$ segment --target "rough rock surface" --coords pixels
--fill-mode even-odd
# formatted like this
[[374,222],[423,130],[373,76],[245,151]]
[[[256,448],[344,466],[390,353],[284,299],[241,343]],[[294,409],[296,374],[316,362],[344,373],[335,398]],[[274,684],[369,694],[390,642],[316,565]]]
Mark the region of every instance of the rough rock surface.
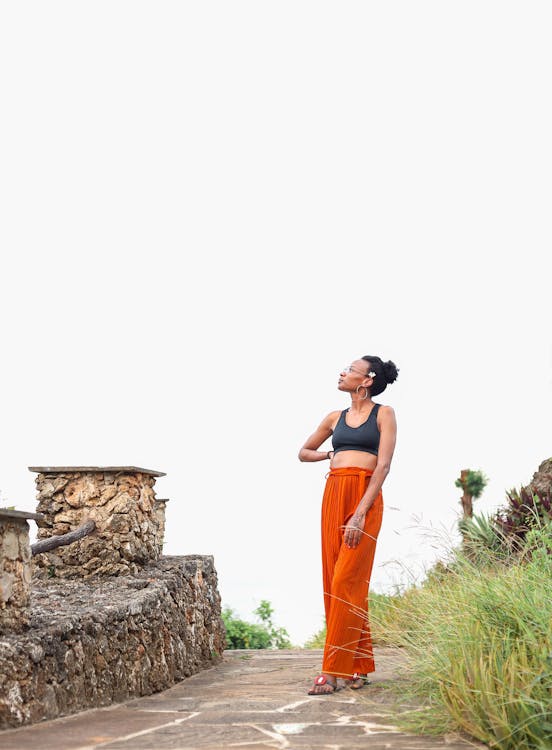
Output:
[[156,497],[154,507],[154,515],[157,525],[157,539],[159,554],[160,557],[163,553],[163,549],[166,521],[166,505],[169,501],[165,498],[161,499]]
[[13,727],[160,691],[220,660],[225,644],[224,626],[220,616],[220,597],[217,586],[217,577],[212,556],[164,557],[127,576],[95,578],[84,581],[70,580],[34,580],[31,592],[30,628],[24,633],[0,637],[0,728]]
[[2,513],[0,517],[0,632],[18,632],[25,629],[28,623],[29,615],[27,608],[30,596],[31,580],[31,552],[29,538],[29,526],[26,520],[10,517],[8,513]]
[[94,520],[97,529],[94,533],[66,547],[60,547],[54,551],[37,556],[37,565],[42,569],[44,578],[52,575],[63,578],[85,578],[97,575],[122,575],[138,572],[139,566],[159,557],[162,546],[163,530],[159,526],[163,508],[155,509],[155,477],[148,473],[115,471],[42,472],[36,477],[37,494],[37,511],[43,515],[43,520],[39,522],[38,540],[64,534],[78,527],[88,519]]
[[535,472],[529,485],[530,489],[535,490],[541,493],[552,494],[552,457],[542,462],[536,472]]

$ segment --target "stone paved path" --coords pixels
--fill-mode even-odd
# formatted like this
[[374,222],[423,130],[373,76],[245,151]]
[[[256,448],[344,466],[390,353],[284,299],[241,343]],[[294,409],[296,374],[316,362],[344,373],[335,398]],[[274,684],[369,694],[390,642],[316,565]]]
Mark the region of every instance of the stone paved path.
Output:
[[298,650],[282,651],[227,651],[222,663],[189,678],[162,693],[106,708],[87,711],[72,716],[0,733],[0,750],[219,750],[226,748],[297,750],[353,750],[360,747],[369,750],[464,750],[481,746],[453,736],[440,739],[407,735],[394,729],[385,685],[400,668],[401,655],[392,649],[376,649],[377,670],[372,684],[359,691],[344,689],[324,698],[305,695],[321,664],[321,651]]

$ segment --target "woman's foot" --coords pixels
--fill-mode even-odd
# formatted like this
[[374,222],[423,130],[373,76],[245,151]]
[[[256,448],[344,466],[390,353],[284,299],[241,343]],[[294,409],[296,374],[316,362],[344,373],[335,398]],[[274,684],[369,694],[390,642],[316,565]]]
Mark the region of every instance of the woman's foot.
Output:
[[320,674],[315,679],[312,688],[308,691],[308,695],[319,695],[330,694],[335,692],[340,689],[337,685],[337,679],[331,675]]
[[347,686],[352,689],[358,690],[365,686],[365,685],[370,684],[370,680],[368,679],[368,675],[364,674],[354,673],[351,679],[347,680]]

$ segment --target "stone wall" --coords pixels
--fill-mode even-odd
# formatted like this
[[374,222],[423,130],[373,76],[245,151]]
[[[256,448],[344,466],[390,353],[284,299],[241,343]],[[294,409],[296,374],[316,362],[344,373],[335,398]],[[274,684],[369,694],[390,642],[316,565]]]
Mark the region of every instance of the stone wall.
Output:
[[6,509],[0,509],[0,633],[19,632],[25,629],[29,621],[28,607],[30,595],[32,573],[28,518],[39,519],[39,515]]
[[68,546],[38,555],[36,561],[44,577],[85,578],[97,575],[123,575],[136,572],[140,566],[159,557],[162,550],[162,531],[160,527],[160,512],[156,510],[154,486],[156,478],[164,473],[136,467],[28,467],[37,473],[37,510],[44,518],[39,522],[38,539],[44,539],[72,531],[89,519],[95,520],[96,532]]
[[0,728],[13,727],[160,691],[220,660],[225,644],[224,626],[220,616],[220,599],[213,559],[209,556],[163,557],[142,567],[132,575],[76,580],[33,580],[30,627],[24,634],[12,634],[0,637]]
[[156,498],[154,508],[154,514],[157,525],[157,539],[160,556],[162,554],[164,541],[166,521],[166,504],[170,501],[166,498]]

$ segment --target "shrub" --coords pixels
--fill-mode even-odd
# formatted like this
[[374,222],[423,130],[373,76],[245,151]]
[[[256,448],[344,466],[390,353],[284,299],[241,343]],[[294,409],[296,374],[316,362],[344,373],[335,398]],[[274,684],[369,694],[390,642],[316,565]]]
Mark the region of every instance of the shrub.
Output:
[[324,625],[323,627],[307,640],[304,644],[303,648],[308,649],[315,649],[324,648],[326,636],[326,626]]
[[486,564],[489,560],[489,555],[506,559],[512,554],[512,546],[508,536],[503,530],[496,517],[480,514],[476,514],[471,517],[459,519],[459,528],[463,537],[463,553],[471,560],[476,563]]
[[270,635],[264,626],[258,624],[250,623],[237,617],[231,608],[227,607],[223,609],[222,616],[226,631],[227,643],[227,648],[232,649],[265,649],[270,647]]
[[289,633],[283,628],[277,628],[272,621],[272,616],[274,611],[270,603],[266,600],[261,600],[260,604],[253,612],[259,617],[269,634],[270,640],[270,647],[279,649],[290,648],[291,644],[289,640]]
[[222,612],[222,618],[225,625],[228,649],[254,649],[287,648],[291,646],[287,631],[283,628],[276,628],[272,622],[273,608],[267,600],[263,600],[254,612],[260,619],[262,623],[251,623],[237,617],[234,611],[230,607],[225,607]]

